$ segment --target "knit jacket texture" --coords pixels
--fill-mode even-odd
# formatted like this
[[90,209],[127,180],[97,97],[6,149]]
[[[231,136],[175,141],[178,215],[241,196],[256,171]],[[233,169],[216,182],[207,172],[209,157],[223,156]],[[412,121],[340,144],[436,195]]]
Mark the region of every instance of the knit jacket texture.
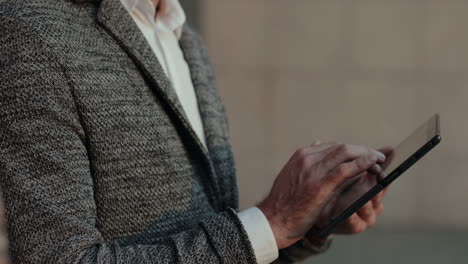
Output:
[[[238,197],[233,156],[229,142],[226,114],[215,85],[213,70],[200,37],[188,26],[184,26],[180,44],[189,67],[197,98],[207,143],[206,149],[193,131],[173,88],[151,48],[133,20],[119,0],[103,0],[88,4],[78,4],[69,0],[1,0],[0,5],[0,185],[3,190],[11,259],[13,263],[138,263],[256,263],[255,255],[247,234],[237,215]],[[300,242],[281,252],[279,261],[293,261],[295,256],[305,257],[317,252]]]

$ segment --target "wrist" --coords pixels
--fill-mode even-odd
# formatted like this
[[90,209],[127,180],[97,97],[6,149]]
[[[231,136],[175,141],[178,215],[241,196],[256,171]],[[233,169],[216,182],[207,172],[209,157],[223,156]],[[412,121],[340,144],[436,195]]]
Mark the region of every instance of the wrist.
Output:
[[275,238],[278,249],[282,249],[288,247],[296,242],[302,238],[293,239],[289,238],[289,232],[287,228],[287,224],[283,217],[273,210],[271,206],[268,206],[267,202],[264,201],[257,206],[263,213],[268,221],[269,224]]

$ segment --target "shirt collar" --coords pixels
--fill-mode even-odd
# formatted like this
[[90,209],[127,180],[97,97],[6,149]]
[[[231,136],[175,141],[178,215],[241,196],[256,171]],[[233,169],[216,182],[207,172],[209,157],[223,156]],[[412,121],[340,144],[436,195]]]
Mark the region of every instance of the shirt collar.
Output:
[[148,23],[149,25],[153,25],[159,30],[165,32],[174,32],[180,40],[182,28],[186,21],[186,16],[184,11],[178,0],[160,0],[158,12],[156,16],[156,9],[154,5],[151,0],[120,0],[129,13],[135,14],[143,23]]

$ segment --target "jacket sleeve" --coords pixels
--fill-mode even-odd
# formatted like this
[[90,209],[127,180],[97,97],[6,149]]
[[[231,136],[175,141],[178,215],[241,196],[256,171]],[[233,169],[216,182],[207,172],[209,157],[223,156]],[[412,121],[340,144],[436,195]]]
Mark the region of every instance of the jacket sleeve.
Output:
[[93,182],[86,145],[86,138],[73,97],[73,93],[65,72],[54,52],[54,48],[47,45],[32,25],[13,19],[4,17],[0,16],[0,183],[4,191],[7,225],[10,242],[10,252],[13,263],[224,263],[255,263],[255,256],[245,231],[235,212],[231,209],[199,220],[198,227],[167,237],[166,243],[122,246],[115,243],[107,243],[96,227],[96,207],[93,194]]

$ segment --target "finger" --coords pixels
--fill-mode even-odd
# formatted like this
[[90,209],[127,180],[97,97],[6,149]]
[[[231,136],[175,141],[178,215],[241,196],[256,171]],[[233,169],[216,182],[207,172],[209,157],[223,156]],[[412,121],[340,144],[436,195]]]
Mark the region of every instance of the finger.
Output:
[[340,144],[336,141],[324,141],[316,140],[318,141],[314,141],[310,146],[317,146],[326,144],[331,145],[335,145]]
[[359,209],[357,213],[361,218],[361,219],[367,223],[367,226],[373,226],[376,222],[376,218],[377,216],[375,211],[373,205],[372,201],[369,201],[369,202],[360,209]]
[[369,201],[357,211],[358,215],[364,220],[367,222],[367,219],[371,218],[374,214],[375,213],[374,211],[373,202],[371,201]]
[[351,216],[342,224],[338,227],[335,233],[342,234],[355,234],[363,232],[367,227],[367,223],[361,219],[361,217],[356,213]]
[[393,151],[394,153],[394,148],[391,146],[385,146],[383,147],[378,149],[378,151],[382,153],[387,156],[391,154]]
[[384,170],[388,169],[387,168],[391,163],[392,162],[395,155],[395,152],[393,147],[388,146],[386,147],[381,148],[378,150],[386,156],[386,160],[381,164],[381,168]]
[[388,191],[390,187],[391,186],[388,186],[382,190],[383,195],[385,196]]
[[367,170],[376,163],[377,159],[377,155],[373,152],[369,151],[360,157],[350,162],[343,163],[335,168],[335,169],[326,175],[324,179],[325,184],[331,184],[331,187],[336,188],[349,179],[359,175]]
[[336,143],[331,142],[327,142],[322,144],[314,146],[310,145],[312,146],[305,147],[297,151],[296,152],[291,159],[292,162],[297,161],[303,158],[311,158],[308,156],[314,155],[314,159],[315,161],[319,161],[323,159],[324,155],[325,155],[331,151],[335,145],[336,147]]
[[314,153],[315,156],[317,161],[321,161],[322,160],[328,155],[335,150],[338,144],[334,142],[329,142],[331,143],[327,143],[320,146],[321,147],[316,149],[318,150],[315,152]]
[[372,166],[371,167],[367,172],[371,174],[374,174],[376,177],[377,182],[378,182],[384,179],[386,176],[385,172],[384,172],[379,164],[376,164]]
[[295,152],[291,159],[292,160],[296,160],[304,157],[314,153],[319,152],[331,147],[337,144],[330,142],[328,142],[317,144],[316,145],[315,142],[310,145],[299,149]]
[[367,228],[367,223],[359,216],[360,215],[356,213],[355,212],[354,217],[351,218],[349,222],[349,231],[354,234],[360,233],[366,230]]
[[362,178],[362,176],[360,175],[355,175],[357,176],[346,179],[343,183],[336,187],[335,191],[336,195],[340,195],[344,192],[353,188],[351,187],[354,186],[359,183]]
[[378,216],[382,214],[384,210],[384,205],[383,203],[379,203],[376,205],[375,212],[377,216]]
[[[330,171],[334,169],[342,163],[351,161],[359,158],[364,156],[371,157],[371,160],[374,160],[372,166],[379,161],[381,162],[385,161],[385,155],[375,150],[366,147],[358,146],[346,145],[342,144],[340,145],[336,145],[334,150],[327,154],[325,158],[323,159],[324,163],[324,168],[326,171]],[[370,166],[365,169],[367,170]]]
[[367,171],[368,172],[372,174],[378,175],[382,173],[382,169],[381,168],[378,164],[374,164],[374,165],[370,167]]
[[383,191],[382,191],[376,195],[372,200],[372,201],[374,204],[375,205],[382,202],[385,192]]
[[333,142],[325,142],[319,145],[312,145],[307,148],[308,153],[317,153],[323,151],[324,151],[333,147],[337,145],[337,143]]

